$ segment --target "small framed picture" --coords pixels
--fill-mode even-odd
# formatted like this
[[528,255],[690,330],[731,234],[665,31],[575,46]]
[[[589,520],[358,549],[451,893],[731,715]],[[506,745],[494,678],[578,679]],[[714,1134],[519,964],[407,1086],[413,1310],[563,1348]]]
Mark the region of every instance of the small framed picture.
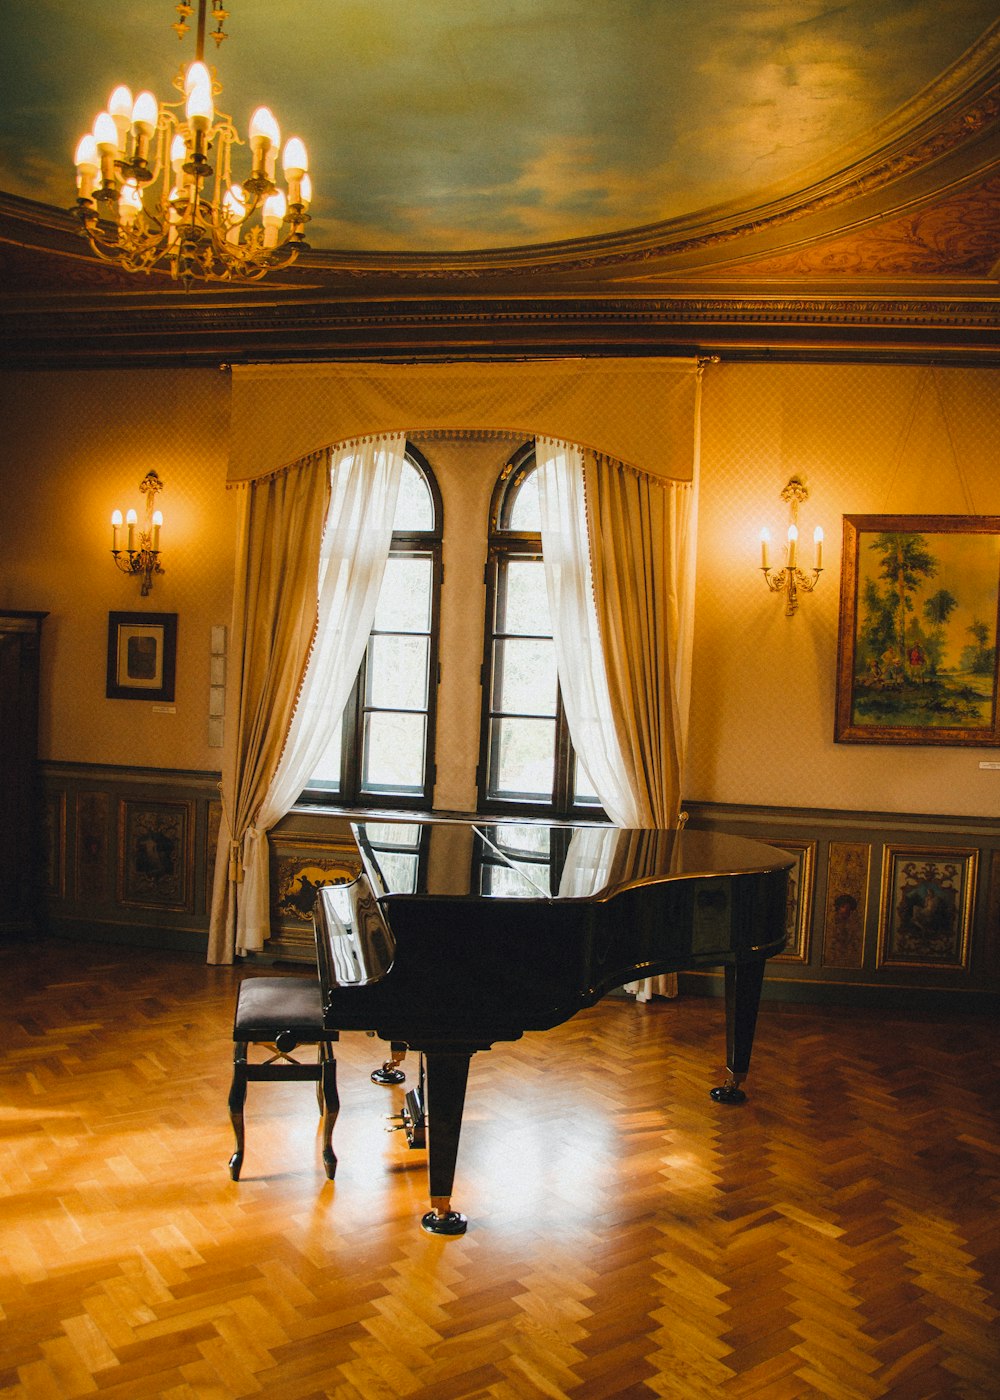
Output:
[[973,910],[978,861],[978,848],[925,848],[905,846],[884,847],[878,954],[878,965],[968,970]]
[[150,613],[110,612],[109,617],[106,698],[173,701],[175,686],[177,624],[177,613]]
[[788,894],[786,912],[786,948],[773,961],[808,962],[810,954],[809,941],[812,914],[813,872],[817,841],[790,839],[775,837],[771,843],[793,856],[796,862],[789,873]]

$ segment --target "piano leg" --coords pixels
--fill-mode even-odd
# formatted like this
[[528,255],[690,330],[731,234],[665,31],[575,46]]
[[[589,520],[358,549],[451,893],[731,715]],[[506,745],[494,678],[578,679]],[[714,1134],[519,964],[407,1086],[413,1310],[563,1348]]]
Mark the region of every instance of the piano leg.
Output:
[[332,1134],[339,1111],[339,1098],[336,1081],[336,1062],[332,1046],[328,1041],[320,1042],[320,1076],[317,1086],[317,1096],[322,1117],[321,1124],[322,1156],[327,1177],[332,1180],[336,1177],[337,1158],[332,1147]]
[[467,1217],[451,1209],[451,1198],[470,1061],[473,1051],[425,1051],[429,1194],[431,1209],[421,1218],[421,1226],[430,1233],[445,1235],[464,1235],[468,1224]]
[[728,1078],[725,1084],[710,1091],[710,1095],[716,1102],[738,1104],[745,1102],[746,1095],[740,1086],[748,1072],[765,968],[764,959],[741,963],[724,965]]

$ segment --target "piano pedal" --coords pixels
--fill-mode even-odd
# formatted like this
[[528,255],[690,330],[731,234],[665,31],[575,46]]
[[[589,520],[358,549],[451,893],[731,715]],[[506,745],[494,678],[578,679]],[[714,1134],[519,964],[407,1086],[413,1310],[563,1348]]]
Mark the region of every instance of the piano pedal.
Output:
[[406,1133],[408,1144],[411,1149],[422,1149],[426,1147],[426,1120],[421,1097],[416,1090],[411,1090],[406,1095],[403,1112],[397,1115],[391,1115],[388,1120],[393,1126],[386,1129],[387,1133],[402,1130]]

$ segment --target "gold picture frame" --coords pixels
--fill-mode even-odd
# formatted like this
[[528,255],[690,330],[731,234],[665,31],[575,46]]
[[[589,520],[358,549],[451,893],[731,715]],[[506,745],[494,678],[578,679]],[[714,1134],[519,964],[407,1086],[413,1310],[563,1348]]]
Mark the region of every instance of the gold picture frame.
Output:
[[977,848],[898,846],[886,846],[883,851],[877,967],[893,966],[968,971],[979,853]]
[[815,856],[818,842],[811,840],[774,838],[769,843],[793,856],[796,862],[789,872],[788,891],[786,910],[786,949],[770,961],[808,963],[810,955],[810,934],[812,917]]
[[1000,746],[1000,516],[950,516],[850,515],[844,517],[837,680],[835,741],[843,743]]

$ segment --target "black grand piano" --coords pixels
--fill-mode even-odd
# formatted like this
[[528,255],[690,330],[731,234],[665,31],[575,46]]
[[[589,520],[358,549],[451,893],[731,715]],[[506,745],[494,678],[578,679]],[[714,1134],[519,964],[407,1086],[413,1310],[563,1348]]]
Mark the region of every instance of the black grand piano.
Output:
[[363,823],[352,826],[364,869],[352,883],[320,890],[314,922],[326,1028],[372,1032],[395,1047],[397,1061],[405,1046],[421,1054],[420,1090],[407,1095],[411,1129],[426,1112],[430,1206],[421,1223],[431,1234],[462,1234],[468,1220],[450,1204],[469,1068],[473,1053],[564,1022],[614,989],[651,975],[700,967],[724,966],[728,1079],[711,1094],[723,1104],[743,1101],[766,958],[783,950],[790,855],[755,841],[688,830],[627,830],[614,827],[432,821]]

